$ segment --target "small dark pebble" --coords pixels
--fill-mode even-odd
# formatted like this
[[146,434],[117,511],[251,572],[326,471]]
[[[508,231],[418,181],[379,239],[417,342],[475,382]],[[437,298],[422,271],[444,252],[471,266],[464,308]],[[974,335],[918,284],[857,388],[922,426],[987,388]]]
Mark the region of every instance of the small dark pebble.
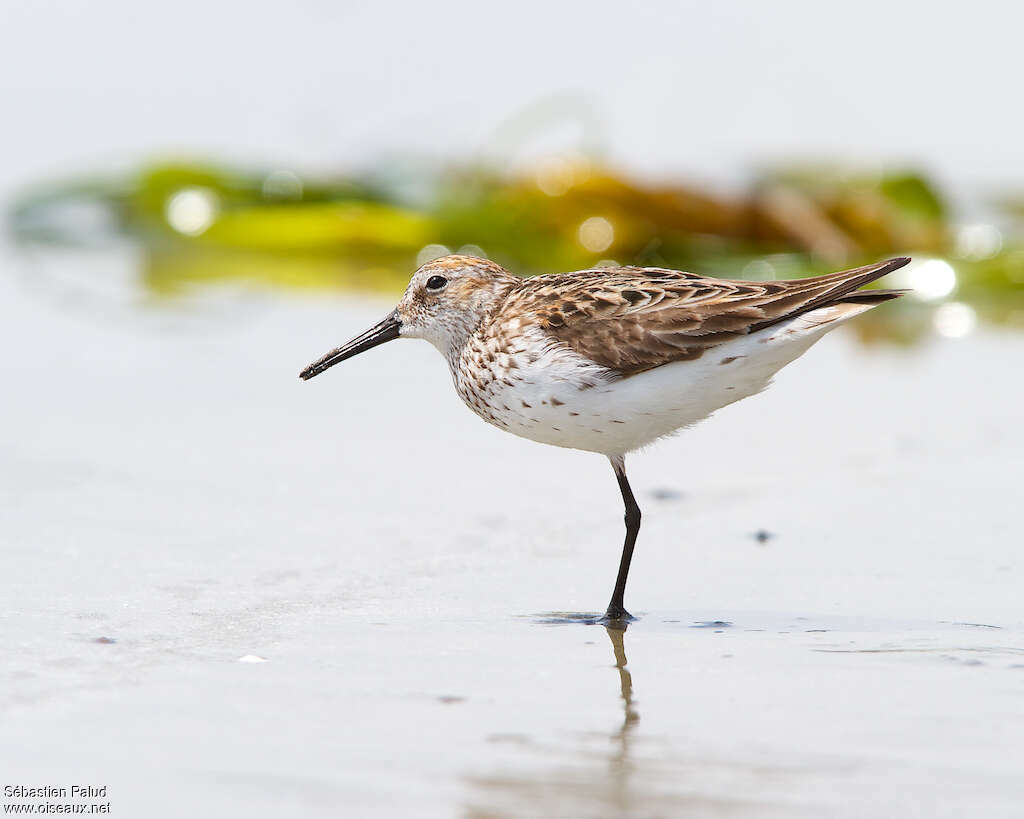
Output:
[[716,620],[714,621],[700,621],[691,625],[690,628],[706,628],[719,629],[732,627],[732,622]]
[[768,531],[764,529],[759,529],[751,535],[759,544],[763,544],[775,537],[774,533]]
[[684,495],[681,491],[667,487],[661,487],[655,489],[650,492],[651,497],[658,501],[665,502],[683,499]]
[[94,639],[93,642],[99,644],[113,644],[117,641],[113,638],[103,636]]

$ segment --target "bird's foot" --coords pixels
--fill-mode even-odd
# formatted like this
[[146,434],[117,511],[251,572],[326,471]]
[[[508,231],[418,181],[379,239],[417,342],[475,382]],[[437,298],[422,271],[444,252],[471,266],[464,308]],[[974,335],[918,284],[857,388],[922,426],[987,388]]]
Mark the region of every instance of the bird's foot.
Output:
[[609,605],[608,609],[598,622],[609,627],[618,627],[623,628],[631,622],[636,620],[622,605]]

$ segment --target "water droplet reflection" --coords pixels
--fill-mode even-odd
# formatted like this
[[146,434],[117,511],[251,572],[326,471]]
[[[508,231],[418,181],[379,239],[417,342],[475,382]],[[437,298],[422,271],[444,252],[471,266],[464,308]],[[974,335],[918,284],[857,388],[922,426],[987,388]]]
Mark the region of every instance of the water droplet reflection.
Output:
[[579,243],[588,251],[598,253],[608,249],[614,241],[615,235],[613,226],[605,217],[594,216],[585,220],[580,226],[578,232]]
[[416,258],[416,266],[419,267],[429,262],[447,255],[451,253],[450,249],[443,245],[439,244],[428,244],[419,251]]
[[925,301],[937,301],[951,294],[956,287],[957,279],[955,270],[946,260],[932,258],[912,262],[894,276],[899,286],[910,288],[916,297]]
[[542,162],[536,170],[536,182],[541,191],[547,195],[553,197],[560,196],[566,193],[573,184],[573,169],[569,162],[559,157],[551,157]]
[[219,201],[216,193],[206,188],[193,187],[179,190],[168,199],[165,208],[165,217],[173,229],[187,236],[198,236],[207,230],[213,222],[219,210]]
[[947,338],[961,338],[967,336],[975,329],[977,318],[974,309],[962,302],[950,302],[937,307],[933,317],[933,326],[938,334]]
[[535,172],[535,180],[538,187],[544,194],[553,197],[562,196],[575,186],[584,183],[589,177],[591,172],[589,163],[584,156],[572,154],[568,156],[550,156],[543,160],[538,166]]
[[958,256],[969,259],[978,260],[990,258],[999,253],[1003,245],[1002,233],[994,226],[987,224],[966,225],[960,229],[956,238],[956,252]]

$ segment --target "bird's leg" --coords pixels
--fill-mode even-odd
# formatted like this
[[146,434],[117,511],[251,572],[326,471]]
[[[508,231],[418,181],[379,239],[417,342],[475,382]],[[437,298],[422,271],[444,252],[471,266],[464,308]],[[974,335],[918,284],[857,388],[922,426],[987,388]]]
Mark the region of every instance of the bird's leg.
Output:
[[624,594],[632,556],[641,521],[641,512],[630,487],[625,471],[624,456],[617,456],[610,459],[621,493],[624,504],[626,533],[617,578],[611,599],[604,617],[605,621],[620,621],[633,619],[624,607]]

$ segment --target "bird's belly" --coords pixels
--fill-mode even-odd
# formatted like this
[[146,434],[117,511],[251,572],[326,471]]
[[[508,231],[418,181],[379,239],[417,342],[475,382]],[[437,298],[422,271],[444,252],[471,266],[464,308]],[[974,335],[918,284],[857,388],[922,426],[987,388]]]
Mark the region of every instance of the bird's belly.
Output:
[[701,390],[703,367],[692,362],[680,362],[624,379],[609,378],[596,384],[580,384],[547,368],[519,371],[514,378],[495,379],[473,395],[463,396],[470,408],[488,422],[515,435],[545,444],[608,454],[626,453],[700,420],[722,405],[761,389],[763,384],[747,391],[732,387],[716,391]]
[[549,366],[519,369],[510,378],[496,379],[485,387],[486,401],[466,402],[487,421],[511,433],[541,443],[614,455],[629,452],[698,422],[720,408],[765,389],[777,371],[803,353],[829,329],[800,319],[711,348],[699,359],[671,363],[625,378],[582,382],[572,377],[572,371]]
[[619,454],[631,451],[697,422],[726,404],[764,388],[764,384],[743,388],[730,384],[716,390],[701,389],[703,380],[690,362],[664,365],[650,372],[585,388],[541,378],[515,387],[502,386],[494,393],[497,400],[490,411],[494,418],[478,412],[487,420],[506,431],[540,443],[607,454]]

